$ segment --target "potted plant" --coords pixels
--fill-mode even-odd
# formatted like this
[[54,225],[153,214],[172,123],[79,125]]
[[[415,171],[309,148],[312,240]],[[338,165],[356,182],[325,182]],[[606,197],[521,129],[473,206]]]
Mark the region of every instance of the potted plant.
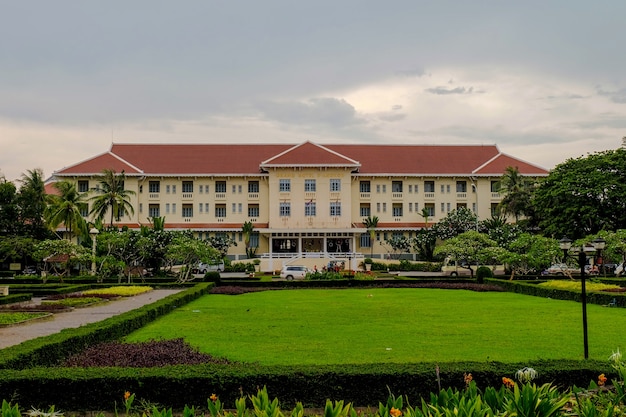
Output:
[[373,262],[374,261],[370,258],[365,258],[363,262],[365,267],[366,272],[367,271],[371,271]]

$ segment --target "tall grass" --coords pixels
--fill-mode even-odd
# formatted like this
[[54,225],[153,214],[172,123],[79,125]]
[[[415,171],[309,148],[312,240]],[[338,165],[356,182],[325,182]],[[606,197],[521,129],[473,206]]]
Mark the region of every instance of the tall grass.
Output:
[[[581,304],[575,302],[554,300],[509,293],[483,293],[461,290],[417,289],[348,289],[344,290],[302,290],[270,291],[233,296],[225,295],[207,295],[183,307],[130,335],[126,341],[138,341],[182,337],[201,351],[233,360],[266,364],[329,364],[439,361],[482,361],[527,362],[540,359],[582,359],[583,353]],[[606,359],[618,348],[626,352],[626,309],[588,305],[590,358]]]

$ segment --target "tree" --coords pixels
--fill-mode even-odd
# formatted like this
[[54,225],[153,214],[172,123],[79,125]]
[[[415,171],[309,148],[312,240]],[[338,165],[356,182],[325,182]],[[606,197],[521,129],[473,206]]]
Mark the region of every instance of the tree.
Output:
[[[45,262],[45,269],[47,273],[50,265],[54,272],[60,272],[61,282],[63,275],[69,275],[70,268],[78,263],[87,264],[91,262],[91,251],[84,247],[67,240],[45,240],[38,243],[35,247],[34,258],[39,261]],[[57,258],[57,261],[50,261],[51,258]]]
[[192,278],[191,271],[200,261],[208,263],[217,259],[220,255],[218,251],[209,245],[207,241],[194,238],[188,234],[182,233],[178,233],[174,238],[167,250],[166,254],[166,258],[172,263],[183,265],[180,271],[178,281],[185,282],[189,281],[190,277]]
[[370,243],[371,253],[370,258],[373,257],[373,250],[375,239],[376,234],[375,229],[376,229],[378,225],[379,219],[377,216],[368,216],[368,217],[364,219],[362,223],[363,223],[367,230],[369,234],[370,238]]
[[402,253],[408,253],[411,247],[411,240],[405,236],[395,236],[395,235],[385,241],[385,244],[391,247],[392,250],[391,255],[392,259],[398,259]]
[[507,246],[508,252],[503,260],[511,270],[511,280],[516,272],[523,275],[540,272],[551,265],[562,253],[559,247],[558,241],[554,239],[528,233],[522,233]]
[[428,225],[428,220],[430,216],[430,212],[428,208],[427,207],[423,207],[421,211],[420,216],[424,218],[426,228]]
[[85,209],[86,205],[84,194],[78,192],[75,183],[63,180],[55,183],[54,187],[59,193],[59,195],[52,194],[47,196],[48,204],[45,214],[45,218],[49,227],[55,232],[62,223],[65,227],[68,240],[72,239],[73,235],[77,232],[85,236],[88,236],[87,224],[81,214],[81,209]]
[[626,228],[626,149],[616,149],[597,153],[567,161],[556,166],[534,192],[533,203],[544,235],[560,238],[565,235],[574,240],[589,234],[596,234],[601,230],[613,231]]
[[217,250],[221,255],[222,259],[226,257],[228,251],[231,246],[237,246],[236,241],[226,235],[216,235],[218,236],[209,237],[207,240],[211,246]]
[[433,261],[434,257],[433,253],[436,246],[437,238],[436,230],[432,228],[425,228],[417,230],[415,238],[412,241],[414,250],[418,253],[421,259],[428,261]]
[[463,267],[469,269],[472,277],[474,272],[471,268],[472,265],[490,265],[498,263],[502,254],[496,242],[492,240],[485,234],[470,230],[447,240],[441,245],[436,248],[433,254],[447,256],[460,262]]
[[504,195],[499,205],[502,211],[506,214],[510,214],[514,216],[517,223],[521,215],[528,215],[532,213],[532,208],[531,199],[533,183],[530,179],[521,175],[517,167],[508,166],[505,171],[499,182],[499,192]]
[[253,258],[256,252],[256,248],[251,248],[250,243],[252,235],[254,231],[254,224],[250,221],[245,221],[242,227],[242,231],[244,239],[246,254],[249,259]]
[[448,213],[447,216],[433,226],[439,239],[445,240],[453,237],[470,230],[476,230],[477,226],[477,216],[469,209],[465,207],[461,207]]
[[25,234],[33,237],[37,239],[43,239],[47,238],[49,234],[44,221],[44,215],[47,205],[45,187],[43,179],[43,173],[41,169],[35,169],[33,170],[28,170],[26,174],[23,173],[20,181],[21,185],[19,191],[18,201],[20,212],[20,222]]
[[19,221],[17,220],[19,216],[19,208],[17,198],[17,191],[13,182],[7,181],[2,177],[0,177],[0,236],[15,236],[19,234]]
[[96,195],[90,198],[93,204],[90,214],[95,214],[97,219],[102,220],[108,212],[110,215],[110,225],[112,228],[114,220],[119,222],[123,214],[126,211],[134,215],[134,209],[129,199],[136,192],[124,189],[125,181],[125,174],[123,170],[119,175],[114,170],[106,169],[103,170],[97,187],[92,190]]

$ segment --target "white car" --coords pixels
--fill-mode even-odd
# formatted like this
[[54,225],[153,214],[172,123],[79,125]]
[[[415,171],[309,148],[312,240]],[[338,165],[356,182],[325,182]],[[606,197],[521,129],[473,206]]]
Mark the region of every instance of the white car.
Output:
[[204,274],[210,271],[224,272],[224,262],[209,264],[199,262],[194,272],[196,273],[200,273]]
[[551,275],[560,275],[558,276],[580,274],[580,268],[572,266],[562,263],[557,263],[559,264],[554,264],[547,269],[547,272]]
[[296,279],[304,279],[309,272],[308,268],[304,266],[292,265],[288,265],[283,267],[281,271],[280,276],[282,278],[290,281]]

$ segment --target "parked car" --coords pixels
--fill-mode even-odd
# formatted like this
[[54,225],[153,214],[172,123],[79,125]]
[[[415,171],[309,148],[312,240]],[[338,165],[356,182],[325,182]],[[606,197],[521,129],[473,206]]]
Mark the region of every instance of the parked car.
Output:
[[207,263],[199,262],[196,268],[194,268],[193,272],[196,273],[203,274],[208,272],[211,271],[223,272],[224,270],[224,262],[216,263]]
[[621,276],[624,272],[624,263],[619,263],[621,264],[617,265],[614,271],[615,275],[617,276]]
[[37,273],[37,268],[34,266],[26,266],[22,272],[23,275],[36,275]]
[[303,266],[295,265],[287,265],[282,268],[280,275],[281,278],[289,280],[299,279],[303,279],[307,276],[305,275],[310,272],[307,267]]
[[547,269],[547,272],[551,275],[560,275],[558,276],[580,274],[580,268],[562,263],[554,264]]

